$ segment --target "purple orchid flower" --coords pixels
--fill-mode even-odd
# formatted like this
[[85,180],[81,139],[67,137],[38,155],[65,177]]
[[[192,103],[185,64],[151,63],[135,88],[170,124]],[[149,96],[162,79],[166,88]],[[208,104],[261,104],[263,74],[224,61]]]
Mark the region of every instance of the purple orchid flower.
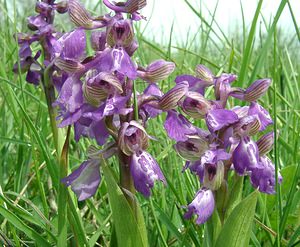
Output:
[[198,224],[202,224],[206,222],[210,217],[214,211],[215,203],[214,197],[212,191],[203,188],[199,190],[195,196],[194,200],[188,205],[188,211],[184,214],[184,218],[189,219],[191,218],[193,214],[197,215],[196,223]]
[[[250,175],[252,185],[262,192],[270,194],[275,193],[275,171],[270,159],[265,156],[271,149],[274,139],[272,132],[267,134],[256,142],[254,141],[255,135],[266,129],[272,122],[270,115],[257,101],[260,97],[264,95],[271,83],[271,79],[262,79],[256,81],[246,89],[231,87],[237,76],[230,74],[222,74],[218,77],[214,76],[210,70],[202,65],[197,65],[196,70],[196,76],[190,75],[179,75],[175,80],[177,86],[161,97],[165,102],[159,104],[160,108],[168,113],[164,126],[169,137],[177,142],[173,147],[182,158],[187,160],[184,171],[188,168],[193,173],[197,175],[203,187],[197,194],[194,200],[188,207],[187,218],[191,217],[194,212],[198,217],[195,223],[202,224],[210,217],[214,209],[214,200],[213,191],[217,191],[226,180],[227,174],[232,168],[239,176]],[[176,111],[177,106],[188,116],[197,119],[204,119],[209,132],[205,134],[205,130],[196,127],[183,115]],[[230,97],[249,102],[251,106],[236,106],[231,109],[225,109]],[[205,90],[208,86],[212,88],[215,98],[214,100],[205,98]],[[181,85],[188,81],[186,88]],[[175,90],[181,87],[180,93]],[[203,136],[198,140],[193,138]],[[205,195],[210,199],[204,200]],[[281,178],[279,173],[279,183]]]

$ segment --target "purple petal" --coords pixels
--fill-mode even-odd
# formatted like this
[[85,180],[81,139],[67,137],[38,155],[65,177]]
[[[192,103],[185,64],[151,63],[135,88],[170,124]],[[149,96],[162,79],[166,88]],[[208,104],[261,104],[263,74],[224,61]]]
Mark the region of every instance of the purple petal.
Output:
[[238,117],[236,113],[232,111],[224,109],[215,109],[217,110],[212,110],[207,114],[206,121],[208,127],[210,131],[217,131],[225,127],[238,121]]
[[91,42],[92,48],[96,51],[103,51],[105,49],[106,39],[106,32],[102,31],[93,31],[91,37]]
[[36,72],[29,70],[26,76],[26,81],[35,85],[38,85],[40,81],[41,76],[39,72]]
[[89,198],[95,194],[98,187],[101,179],[99,167],[100,163],[97,161],[93,160],[89,160],[82,163],[79,168],[74,171],[68,176],[62,179],[61,181],[67,186],[71,186],[72,191],[77,195],[79,201],[85,200]]
[[214,210],[215,204],[214,198],[213,194],[211,190],[206,190],[202,189],[197,192],[197,193],[194,199],[188,206],[188,211],[185,213],[184,217],[187,219],[191,218],[193,214],[197,214],[197,218],[196,223],[198,224],[202,224],[206,222],[212,214]]
[[256,168],[258,164],[259,160],[259,155],[258,148],[255,142],[252,140],[247,136],[241,138],[240,142],[238,145],[235,149],[232,155],[233,159],[233,164],[236,171],[239,175],[244,175],[245,171],[250,171]]
[[102,146],[106,142],[108,137],[109,137],[109,133],[103,120],[97,121],[93,121],[90,119],[81,117],[74,125],[75,137],[75,141],[79,141],[80,136],[83,136],[91,138],[96,139],[98,145]]
[[43,16],[42,15],[38,15],[36,16],[32,16],[28,17],[27,22],[28,20],[28,27],[32,30],[37,30],[49,24],[45,21]]
[[[153,83],[152,83],[145,89],[144,94],[144,95],[149,96],[162,96],[163,93],[161,91],[157,85]],[[162,111],[153,107],[149,104],[145,104],[142,106],[143,110],[145,110],[147,114],[150,118],[154,118],[162,112]]]
[[155,180],[159,180],[166,184],[166,181],[164,176],[162,172],[161,171],[159,166],[155,160],[150,154],[145,151],[138,151],[137,153],[133,154],[130,166],[131,173],[134,181],[134,185],[137,191],[138,191],[144,195],[145,197],[149,197],[151,194],[151,189],[153,188]]
[[64,107],[67,111],[72,113],[74,112],[82,106],[83,102],[83,98],[82,83],[79,78],[75,75],[73,76],[68,78],[63,85],[60,93],[57,100],[56,99],[55,105],[59,105]]
[[181,75],[176,77],[175,81],[177,84],[184,81],[187,81],[189,85],[189,91],[197,92],[203,95],[204,95],[204,91],[207,86],[209,86],[209,84],[207,82],[203,81],[200,79],[191,75]]
[[126,108],[126,102],[128,101],[128,97],[119,96],[115,96],[106,100],[97,110],[84,113],[83,116],[89,118],[93,119],[95,121],[99,121],[104,118],[102,117],[109,116],[114,114],[118,114],[125,115],[129,113],[134,109],[130,108]]
[[[252,171],[251,176],[251,181],[252,185],[256,188],[259,188],[259,191],[269,194],[273,194],[276,193],[275,188],[276,179],[275,178],[275,170],[274,166],[271,161],[267,156],[262,156],[260,159],[259,166]],[[278,175],[279,181],[280,184],[282,182],[282,178],[280,174]]]
[[196,160],[198,161],[190,162],[186,162],[186,166],[185,166],[184,170],[188,168],[190,169],[190,171],[198,176],[199,180],[202,184],[204,176],[204,166],[201,162],[200,160]]
[[119,47],[120,48],[110,49],[106,49],[101,56],[101,58],[99,62],[99,69],[102,71],[110,71],[112,72],[117,71],[131,79],[136,79],[137,75],[137,71],[136,67],[132,61],[129,56],[123,48]]
[[68,59],[72,59],[76,60],[81,58],[84,55],[86,46],[86,39],[85,32],[83,29],[79,28],[71,32],[65,34],[60,38],[59,38],[54,47],[55,52],[59,54],[63,58]]
[[173,111],[168,111],[168,113],[164,126],[166,130],[169,137],[177,141],[185,141],[188,139],[187,135],[196,134],[197,134],[197,128],[190,123],[185,117],[177,112],[172,110]]
[[261,123],[261,127],[260,129],[261,131],[265,130],[267,126],[273,123],[272,119],[268,111],[261,106],[261,105],[256,102],[251,102],[251,104],[249,108],[248,114],[251,115],[257,115]]

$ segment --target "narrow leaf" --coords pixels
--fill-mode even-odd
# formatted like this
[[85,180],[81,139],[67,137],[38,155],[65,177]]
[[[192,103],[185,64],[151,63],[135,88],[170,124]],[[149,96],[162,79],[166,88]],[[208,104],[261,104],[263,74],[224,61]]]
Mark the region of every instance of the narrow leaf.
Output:
[[104,175],[107,185],[108,194],[112,211],[112,216],[116,233],[118,244],[119,246],[126,247],[137,246],[144,247],[148,246],[147,241],[145,226],[143,220],[138,219],[142,216],[139,208],[137,208],[137,212],[136,219],[131,208],[123,193],[117,184],[112,172],[107,165],[102,165]]
[[216,243],[215,247],[233,247],[248,246],[251,233],[251,228],[253,221],[257,199],[258,191],[255,191],[242,201],[233,211],[225,223],[223,228],[221,231]]

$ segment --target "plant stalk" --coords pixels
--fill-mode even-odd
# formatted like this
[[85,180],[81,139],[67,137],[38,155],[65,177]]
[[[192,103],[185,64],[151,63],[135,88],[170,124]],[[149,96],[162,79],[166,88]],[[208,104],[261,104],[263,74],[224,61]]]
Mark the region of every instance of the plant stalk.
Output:
[[135,193],[135,189],[132,176],[131,177],[130,168],[130,162],[131,158],[123,153],[120,149],[118,153],[119,160],[120,180],[120,185],[129,204],[133,211],[135,216],[136,216],[136,203],[134,195]]

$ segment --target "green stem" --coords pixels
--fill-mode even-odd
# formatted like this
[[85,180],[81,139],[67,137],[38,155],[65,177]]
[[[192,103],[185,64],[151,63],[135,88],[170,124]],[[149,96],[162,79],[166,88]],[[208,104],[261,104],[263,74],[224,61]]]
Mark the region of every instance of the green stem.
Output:
[[[58,236],[57,241],[58,246],[67,246],[67,214],[67,201],[68,193],[67,189],[64,184],[60,183],[59,187],[58,200],[58,231],[59,235]],[[67,135],[62,151],[60,159],[60,178],[67,176],[68,170],[68,159],[69,145],[69,141],[71,126],[68,127]]]
[[137,122],[139,118],[138,105],[136,90],[136,84],[134,80],[133,82],[133,86],[134,102],[134,118]]
[[134,186],[133,179],[130,172],[130,157],[126,155],[120,150],[119,151],[119,161],[120,179],[120,183],[121,189],[125,190],[125,196],[132,209],[136,216],[136,203],[134,198],[135,192],[135,188]]
[[54,86],[51,80],[50,72],[52,69],[52,65],[49,65],[45,70],[43,76],[43,80],[45,95],[47,103],[48,108],[48,112],[50,120],[51,128],[53,136],[54,143],[57,154],[57,155],[59,161],[61,153],[62,149],[63,141],[63,135],[64,137],[62,130],[57,127],[56,118],[57,114],[56,109],[52,106],[55,100],[55,91]]

